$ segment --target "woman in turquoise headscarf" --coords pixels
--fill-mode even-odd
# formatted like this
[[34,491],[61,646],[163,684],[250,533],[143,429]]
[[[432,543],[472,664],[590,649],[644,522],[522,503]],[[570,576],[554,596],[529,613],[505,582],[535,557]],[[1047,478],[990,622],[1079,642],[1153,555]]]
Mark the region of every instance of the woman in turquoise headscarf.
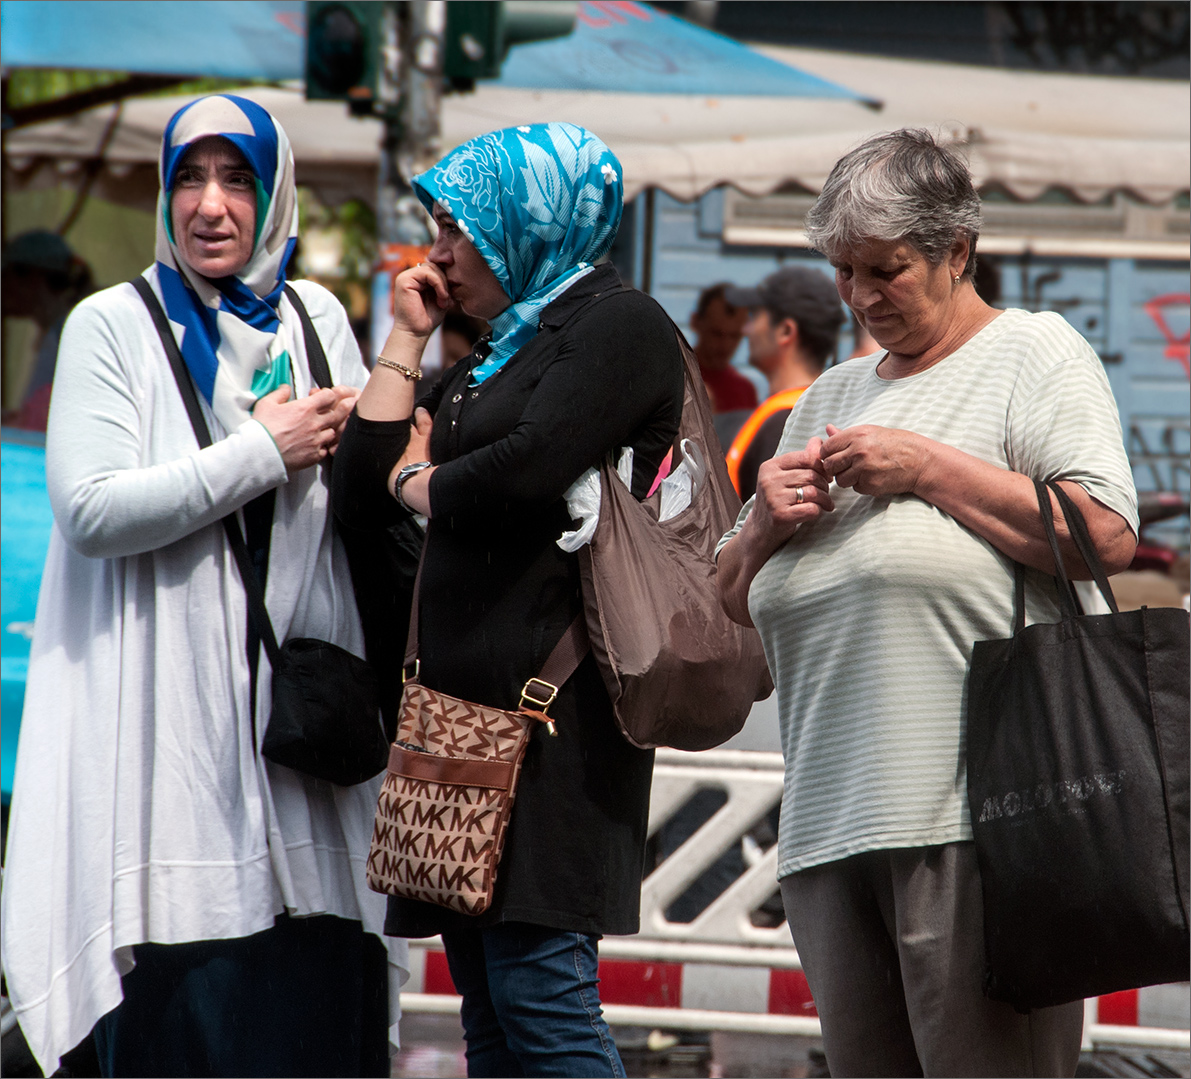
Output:
[[[563,495],[576,478],[620,446],[634,447],[633,491],[645,496],[676,433],[682,405],[682,362],[675,329],[653,299],[623,286],[612,265],[597,265],[611,247],[622,212],[621,165],[599,138],[573,125],[552,123],[496,131],[461,146],[413,183],[439,228],[427,261],[397,278],[394,328],[342,437],[335,475],[336,512],[353,525],[381,527],[413,512],[429,517],[420,599],[421,682],[434,689],[485,704],[516,709],[522,685],[536,672],[582,607],[577,557],[559,548],[558,537],[573,527]],[[653,754],[633,747],[619,734],[600,674],[589,654],[550,707],[558,737],[536,729],[527,752],[491,908],[474,918],[411,900],[390,899],[385,931],[402,936],[442,935],[454,983],[462,994],[470,1076],[588,1076],[625,1074],[598,1005],[596,947],[600,934],[636,932]],[[414,394],[426,341],[453,303],[490,323],[493,333],[443,376],[414,415]]]
[[93,1030],[105,1075],[388,1075],[388,953],[399,962],[402,946],[383,937],[384,902],[364,884],[363,864],[380,780],[341,789],[262,759],[258,743],[269,721],[271,669],[249,631],[245,592],[220,519],[240,511],[277,638],[316,636],[363,656],[363,638],[343,549],[332,529],[323,461],[332,450],[366,374],[344,309],[328,292],[310,281],[293,285],[320,336],[336,388],[314,389],[298,313],[283,286],[298,227],[293,159],[284,131],[263,108],[242,96],[218,95],[192,102],[171,119],[162,142],[156,259],[139,280],[164,309],[213,440],[201,450],[150,311],[130,282],[101,291],[76,306],[62,332],[47,439],[47,483],[55,517],[32,645],[5,873],[3,942],[8,991],[29,1044],[46,1075]]

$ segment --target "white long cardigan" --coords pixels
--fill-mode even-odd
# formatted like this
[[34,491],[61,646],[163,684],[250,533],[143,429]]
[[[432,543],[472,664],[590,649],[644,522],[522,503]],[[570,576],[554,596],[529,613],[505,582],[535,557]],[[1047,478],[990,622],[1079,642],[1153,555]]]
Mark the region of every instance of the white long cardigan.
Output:
[[[227,438],[208,410],[214,445],[200,452],[173,376],[147,311],[131,286],[124,283],[90,297],[73,312],[62,335],[47,442],[47,479],[55,520],[36,616],[11,814],[3,892],[3,959],[10,998],[31,1049],[47,1074],[121,998],[120,976],[132,968],[132,945],[243,937],[271,927],[275,914],[338,914],[381,934],[386,903],[366,886],[364,868],[380,779],[343,789],[262,761],[251,743],[244,589],[218,520],[254,497],[277,488],[266,601],[278,638],[312,635],[363,655],[363,640],[342,545],[332,535],[326,470],[313,466],[290,477],[266,428],[252,420]],[[298,282],[338,383],[362,386],[367,376],[343,309],[324,288]],[[310,392],[310,379],[299,320],[286,299],[280,313],[292,341],[297,396]],[[398,988],[409,972],[405,942],[382,938],[389,945],[392,1022],[399,1017]],[[262,655],[257,697],[258,740],[269,716],[271,671]]]

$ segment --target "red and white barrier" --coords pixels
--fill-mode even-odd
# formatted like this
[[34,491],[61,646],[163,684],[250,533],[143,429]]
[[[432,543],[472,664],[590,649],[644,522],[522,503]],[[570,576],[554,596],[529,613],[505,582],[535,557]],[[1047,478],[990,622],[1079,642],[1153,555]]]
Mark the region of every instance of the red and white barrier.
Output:
[[[720,963],[691,963],[609,958],[602,954],[599,968],[601,1001],[610,1024],[669,1029],[732,1030],[817,1037],[820,1031],[813,998],[801,969],[736,966]],[[1178,1009],[1189,999],[1187,985],[1148,987],[1120,992],[1086,1002],[1084,1048],[1106,1045],[1129,1045],[1156,1048],[1191,1049],[1191,1033],[1174,1025],[1179,1021]],[[403,1007],[412,1012],[457,1012],[459,1001],[439,941],[411,942],[412,976],[402,994]],[[601,943],[601,951],[617,950],[611,938]],[[1190,1022],[1184,1007],[1182,1022]]]
[[[600,944],[600,995],[610,1024],[676,1030],[727,1030],[819,1037],[819,1019],[787,926],[754,926],[751,914],[776,890],[777,850],[753,851],[744,872],[690,923],[671,923],[663,913],[725,850],[738,845],[781,799],[784,766],[780,754],[717,750],[696,754],[660,749],[656,757],[649,827],[652,836],[703,787],[724,792],[727,801],[693,835],[649,874],[642,887],[641,932],[633,937],[605,937]],[[1191,996],[1186,985],[1132,990],[1086,1002],[1084,1046],[1127,1045],[1177,1049],[1191,1049]],[[439,940],[411,941],[411,979],[402,995],[403,1008],[411,1012],[457,1013],[459,1005]]]

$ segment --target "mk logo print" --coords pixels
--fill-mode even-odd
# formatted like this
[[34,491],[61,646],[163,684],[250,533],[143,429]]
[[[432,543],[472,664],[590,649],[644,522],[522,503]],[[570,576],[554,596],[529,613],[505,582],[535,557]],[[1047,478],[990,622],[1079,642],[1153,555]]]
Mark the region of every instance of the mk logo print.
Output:
[[[435,903],[471,915],[488,908],[515,790],[411,778],[388,773],[379,798],[367,868],[369,884],[379,891]],[[511,764],[515,782],[528,739],[531,721],[501,710],[470,704],[412,683],[406,687],[397,740],[438,756],[456,759],[501,761]]]

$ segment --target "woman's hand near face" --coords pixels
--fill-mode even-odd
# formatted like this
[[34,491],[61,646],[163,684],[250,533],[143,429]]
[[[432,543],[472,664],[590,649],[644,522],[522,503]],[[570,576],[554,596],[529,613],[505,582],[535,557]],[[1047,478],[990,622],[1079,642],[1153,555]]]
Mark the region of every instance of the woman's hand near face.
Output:
[[[445,275],[434,263],[427,262],[403,271],[394,281],[394,326],[388,342],[399,343],[393,339],[411,337],[424,342],[441,323],[451,302]],[[382,354],[389,356],[387,345]]]
[[763,464],[759,470],[757,490],[753,506],[741,530],[721,551],[717,564],[717,584],[721,605],[730,618],[742,625],[753,625],[748,610],[748,591],[756,574],[777,549],[791,537],[800,525],[809,523],[835,508],[828,491],[829,480],[822,462],[822,440],[813,436],[804,449],[780,455]]
[[345,386],[314,390],[306,399],[291,401],[291,386],[285,385],[258,400],[253,410],[253,417],[269,431],[289,472],[296,472],[315,464],[334,452],[344,425],[354,406],[359,392],[355,387]]
[[[394,324],[379,356],[413,372],[420,371],[422,357],[428,338],[441,323],[451,300],[445,277],[438,267],[430,263],[423,263],[400,273],[394,283]],[[412,416],[417,381],[400,370],[378,362],[359,400],[357,411],[362,418],[380,421],[404,420]]]
[[822,445],[822,462],[827,476],[832,477],[839,486],[853,488],[859,493],[872,496],[884,496],[915,493],[929,454],[929,440],[912,432],[874,425],[863,425],[842,430],[829,423],[826,428],[828,438]]

